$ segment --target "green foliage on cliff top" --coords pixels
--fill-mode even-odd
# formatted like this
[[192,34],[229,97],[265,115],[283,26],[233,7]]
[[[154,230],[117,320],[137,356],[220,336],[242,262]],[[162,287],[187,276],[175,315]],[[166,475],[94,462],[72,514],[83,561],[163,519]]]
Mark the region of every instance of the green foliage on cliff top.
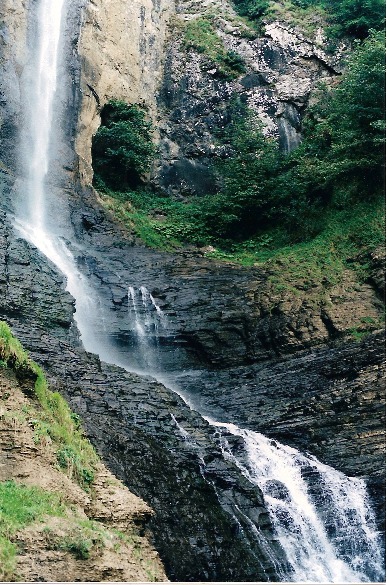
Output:
[[20,343],[13,335],[8,325],[0,320],[0,362],[2,367],[8,367],[13,369],[19,377],[35,378],[34,391],[40,408],[30,412],[30,422],[34,428],[36,441],[40,442],[44,438],[55,445],[59,464],[86,490],[93,482],[95,465],[98,461],[98,457],[89,441],[85,438],[79,423],[79,419],[69,408],[66,402],[59,393],[50,391],[43,371],[36,363],[32,361]]
[[155,149],[152,137],[152,124],[146,120],[145,112],[138,105],[130,105],[118,100],[110,100],[101,111],[101,125],[93,138],[92,145],[93,164],[95,175],[95,183],[98,188],[135,188],[141,184],[144,177],[149,170],[155,154]]
[[200,53],[204,54],[208,59],[208,68],[216,67],[216,72],[218,77],[228,80],[234,79],[246,71],[246,67],[242,58],[236,51],[226,50],[220,37],[218,36],[211,16],[196,18],[189,21],[186,26],[184,36],[184,43],[187,49],[193,48]]
[[347,36],[359,39],[365,39],[371,30],[383,30],[385,23],[385,0],[234,0],[234,4],[238,13],[255,21],[269,21],[282,18],[292,24],[297,24],[303,27],[317,14],[324,18],[319,24],[325,23],[328,36],[336,38]]

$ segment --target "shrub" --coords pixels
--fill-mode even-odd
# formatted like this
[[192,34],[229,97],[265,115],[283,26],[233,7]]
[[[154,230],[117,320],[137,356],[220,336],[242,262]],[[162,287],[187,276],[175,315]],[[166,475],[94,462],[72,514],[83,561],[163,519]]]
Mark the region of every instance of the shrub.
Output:
[[234,3],[238,12],[243,16],[247,16],[251,19],[258,19],[264,16],[270,6],[270,2],[267,0],[234,0]]
[[259,21],[265,18],[273,19],[284,13],[289,16],[296,15],[299,25],[303,25],[303,18],[311,9],[317,12],[321,10],[325,13],[327,22],[327,31],[331,37],[339,38],[343,36],[350,36],[362,40],[366,38],[372,30],[382,30],[385,25],[385,0],[292,0],[276,2],[267,0],[234,0],[234,4],[238,13],[255,21]]
[[46,437],[57,447],[57,457],[62,466],[68,470],[83,488],[88,489],[94,478],[94,468],[98,461],[98,457],[89,441],[85,438],[79,423],[79,417],[74,416],[65,400],[59,393],[50,391],[44,374],[41,368],[31,360],[19,341],[15,338],[7,324],[0,321],[0,359],[4,361],[8,367],[12,367],[18,374],[22,373],[34,378],[35,383],[34,388],[35,396],[41,408],[33,422],[34,428],[35,441],[39,442]]
[[155,154],[155,148],[152,141],[152,124],[146,120],[145,112],[138,105],[129,105],[121,101],[113,100],[104,106],[101,113],[101,125],[93,138],[92,145],[93,166],[95,174],[94,184],[101,189],[107,188],[115,189],[136,188],[143,182],[143,178],[149,170]]
[[193,49],[207,57],[210,62],[211,66],[216,67],[218,77],[228,80],[235,78],[246,71],[244,60],[236,51],[227,51],[221,39],[217,34],[212,21],[211,17],[196,18],[187,23],[184,36],[184,43],[187,49],[193,48]]
[[369,34],[371,30],[382,30],[385,24],[385,0],[323,0],[328,12],[330,24],[329,32],[334,36],[339,37],[344,35],[348,35],[360,39],[365,39]]

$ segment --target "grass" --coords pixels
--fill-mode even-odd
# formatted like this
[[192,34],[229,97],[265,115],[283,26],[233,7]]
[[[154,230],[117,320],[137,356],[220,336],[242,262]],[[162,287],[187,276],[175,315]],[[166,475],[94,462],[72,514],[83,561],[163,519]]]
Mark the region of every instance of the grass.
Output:
[[77,560],[86,560],[90,558],[90,554],[92,550],[105,548],[106,541],[115,538],[113,531],[109,531],[103,526],[94,521],[88,520],[78,520],[76,527],[72,530],[70,534],[52,542],[52,549],[70,552]]
[[317,3],[312,6],[301,7],[290,0],[284,0],[280,1],[271,1],[264,19],[268,22],[272,22],[278,20],[283,21],[292,27],[297,28],[308,37],[313,37],[316,33],[318,29],[326,26],[326,22],[327,16],[326,11],[322,5]]
[[43,520],[45,516],[63,516],[64,510],[60,500],[60,495],[49,493],[37,487],[30,487],[10,481],[0,482],[0,579],[3,581],[13,578],[15,572],[17,548],[10,540],[19,530],[37,521]]
[[[324,229],[315,237],[303,242],[289,244],[289,235],[282,229],[269,230],[242,242],[214,241],[205,231],[200,221],[200,211],[195,200],[185,203],[145,193],[119,194],[111,193],[103,197],[110,210],[149,247],[170,251],[180,249],[188,244],[196,246],[210,246],[205,256],[222,262],[259,267],[266,272],[274,296],[307,296],[310,303],[326,302],[328,290],[343,281],[345,271],[351,271],[355,282],[366,282],[372,272],[368,254],[385,243],[385,201],[359,203],[343,210],[327,209],[323,218]],[[360,323],[358,328],[348,332],[355,339],[361,338],[365,332],[382,326],[381,320],[379,323]],[[137,224],[138,217],[141,217],[141,224]]]
[[129,231],[136,234],[146,246],[165,251],[171,251],[181,248],[199,232],[200,228],[190,205],[173,200],[167,197],[158,197],[146,192],[137,192],[117,193],[109,191],[104,193],[100,192],[101,201],[105,208],[111,212]]
[[287,267],[286,276],[292,280],[303,280],[306,287],[316,281],[324,282],[328,285],[337,283],[344,269],[349,268],[356,271],[360,280],[365,280],[370,272],[366,259],[357,257],[385,244],[385,215],[384,202],[374,203],[360,203],[344,210],[331,209],[326,212],[324,218],[325,227],[319,235],[304,242],[290,244],[288,235],[283,229],[269,230],[242,242],[226,242],[214,241],[203,227],[200,218],[200,201],[182,202],[165,197],[158,197],[149,193],[101,194],[104,204],[130,231],[134,231],[148,247],[172,251],[189,244],[199,246],[214,246],[215,250],[206,254],[210,257],[247,266],[258,265],[272,269],[279,268],[279,274]]
[[231,80],[236,78],[246,71],[246,68],[243,60],[239,54],[233,51],[229,51],[225,48],[221,38],[217,35],[212,16],[205,16],[190,20],[186,25],[184,36],[184,44],[187,49],[193,49],[199,53],[203,54],[209,61],[207,68],[216,67],[218,76],[226,80]]
[[[12,480],[0,482],[0,581],[17,581],[17,563],[18,547],[12,540],[20,530],[38,522],[44,523],[41,532],[47,539],[45,547],[49,549],[68,552],[78,560],[87,560],[94,553],[110,546],[117,551],[123,544],[128,544],[132,549],[133,555],[148,575],[150,581],[158,580],[159,568],[144,552],[141,539],[134,533],[124,534],[114,529],[107,528],[99,522],[79,517],[77,513],[65,503],[61,494],[50,492],[35,486],[27,486]],[[6,323],[0,320],[0,367],[13,369],[18,377],[26,377],[34,383],[36,404],[26,404],[16,411],[6,410],[2,416],[4,420],[32,426],[34,430],[34,440],[38,443],[46,441],[55,449],[59,467],[88,491],[91,486],[99,459],[92,446],[82,433],[79,416],[71,412],[66,402],[60,395],[49,390],[43,371],[29,356]],[[49,517],[60,518],[61,533],[57,534],[47,521]],[[10,399],[10,394],[3,393],[2,400]]]
[[58,464],[67,471],[70,478],[74,478],[84,489],[88,489],[93,482],[95,467],[98,461],[98,456],[90,443],[84,436],[78,417],[72,413],[66,402],[59,393],[50,391],[43,371],[36,363],[32,361],[20,343],[13,335],[8,325],[4,322],[0,322],[0,358],[3,364],[15,370],[17,376],[26,376],[35,378],[34,387],[35,397],[40,407],[31,422],[34,428],[35,442],[47,441],[53,444],[57,454]]

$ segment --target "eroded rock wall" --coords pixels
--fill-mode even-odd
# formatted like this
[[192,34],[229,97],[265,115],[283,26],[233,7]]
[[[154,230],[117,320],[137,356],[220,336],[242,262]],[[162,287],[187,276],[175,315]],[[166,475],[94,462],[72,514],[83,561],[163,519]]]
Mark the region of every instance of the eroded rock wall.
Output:
[[15,159],[15,146],[21,109],[21,96],[20,79],[27,57],[27,27],[28,9],[30,4],[29,0],[3,0],[0,6],[0,153],[0,163],[14,169]]
[[[159,95],[160,129],[160,158],[154,174],[154,181],[157,187],[168,194],[179,197],[213,193],[217,187],[212,165],[216,158],[228,155],[219,141],[219,134],[229,121],[228,108],[237,95],[254,112],[263,125],[265,134],[277,139],[283,152],[289,152],[301,142],[303,113],[309,102],[313,91],[320,81],[331,85],[340,73],[339,54],[328,55],[321,31],[315,22],[315,33],[308,36],[285,23],[277,21],[266,25],[259,34],[236,14],[230,2],[215,0],[200,3],[192,0],[179,0],[177,7],[177,14],[170,27],[171,32],[167,40],[164,76]],[[190,23],[205,17],[212,23],[215,39],[219,39],[225,50],[237,57],[246,69],[233,79],[225,79],[220,67],[209,55],[209,50],[198,50],[185,43],[185,32]]]
[[148,109],[151,118],[156,119],[156,108],[155,97],[162,78],[164,47],[167,23],[174,10],[174,0],[96,0],[86,3],[83,11],[79,49],[81,64],[81,105],[76,145],[76,150],[79,156],[79,170],[81,179],[84,184],[90,184],[92,179],[91,158],[91,139],[100,124],[99,111],[109,99],[121,99],[130,103],[140,103]]
[[[58,390],[67,398],[72,408],[82,417],[87,435],[107,465],[134,493],[153,505],[155,516],[148,524],[153,540],[170,578],[176,580],[277,581],[279,567],[285,572],[286,562],[282,548],[274,537],[271,523],[260,490],[248,482],[235,465],[225,460],[214,429],[197,413],[191,410],[179,396],[150,377],[141,377],[114,366],[101,363],[97,356],[86,353],[80,345],[73,317],[73,300],[64,290],[64,279],[42,254],[18,235],[3,213],[0,223],[0,319],[6,321],[37,363],[44,367],[52,390]],[[262,535],[257,539],[251,528],[252,521]]]

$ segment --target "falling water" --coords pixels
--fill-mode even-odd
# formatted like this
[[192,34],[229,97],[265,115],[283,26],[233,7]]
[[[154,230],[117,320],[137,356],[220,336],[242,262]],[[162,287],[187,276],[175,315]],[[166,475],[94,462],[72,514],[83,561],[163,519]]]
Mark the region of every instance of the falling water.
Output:
[[159,350],[160,334],[162,330],[166,330],[168,326],[167,319],[163,312],[156,302],[153,296],[145,286],[141,286],[137,290],[134,286],[129,286],[128,291],[128,309],[130,321],[134,324],[135,333],[138,350],[137,353],[137,358],[142,368],[155,374],[161,369]]
[[[224,456],[234,462],[249,481],[261,489],[274,526],[275,533],[284,549],[291,568],[288,580],[297,582],[348,583],[379,581],[383,580],[383,561],[380,542],[373,513],[367,495],[364,480],[351,478],[311,457],[303,455],[295,449],[281,444],[253,431],[241,429],[232,424],[224,424],[209,420],[219,430]],[[245,449],[233,454],[232,441],[227,440],[230,435],[244,438]]]
[[62,240],[49,233],[47,226],[46,205],[46,181],[50,164],[50,142],[53,130],[53,118],[54,100],[57,88],[58,59],[61,31],[61,26],[65,0],[41,0],[37,8],[37,23],[36,46],[27,69],[30,81],[25,90],[25,125],[24,142],[22,146],[26,162],[26,177],[27,203],[16,219],[15,225],[19,232],[53,262],[67,278],[67,289],[76,298],[81,299],[87,309],[92,301],[92,296],[76,267],[75,259]]
[[31,144],[27,184],[29,192],[30,216],[30,223],[35,227],[36,231],[42,231],[44,227],[45,213],[44,181],[49,169],[48,155],[53,113],[53,102],[57,86],[58,54],[64,0],[43,0],[38,7],[38,23],[39,27],[38,36],[39,42],[35,74],[36,82],[32,87],[30,120],[31,128]]
[[98,295],[78,269],[76,261],[68,246],[56,233],[55,218],[50,218],[47,208],[48,199],[54,200],[55,187],[53,180],[48,184],[51,162],[50,155],[54,136],[62,133],[58,123],[55,119],[54,113],[57,95],[57,79],[60,60],[62,24],[65,19],[68,0],[40,0],[37,6],[35,44],[32,48],[29,62],[26,68],[24,87],[24,108],[25,120],[21,147],[26,179],[22,189],[28,197],[23,196],[23,204],[16,214],[15,227],[20,234],[39,249],[60,271],[66,278],[67,284],[66,288],[76,300],[76,312],[74,316],[81,334],[83,344],[88,351],[99,353],[103,359],[109,360],[112,352],[108,342],[101,341],[95,333],[96,326],[101,320],[100,310],[101,300]]
[[[224,456],[232,460],[252,484],[259,486],[263,493],[272,518],[276,534],[286,552],[292,571],[288,578],[294,581],[325,582],[352,582],[383,579],[378,539],[363,482],[348,478],[312,458],[305,457],[293,449],[279,444],[251,431],[238,429],[235,425],[211,422],[218,431]],[[61,130],[55,125],[53,116],[57,87],[57,77],[62,23],[66,10],[66,0],[40,0],[38,5],[36,45],[30,65],[29,79],[34,80],[27,93],[25,111],[27,115],[23,152],[28,152],[26,171],[28,203],[16,218],[16,226],[20,233],[50,259],[67,278],[67,289],[76,300],[76,320],[86,349],[98,353],[102,360],[111,361],[130,370],[127,359],[121,364],[108,341],[101,339],[96,333],[101,318],[98,295],[78,269],[76,261],[69,248],[48,224],[46,202],[50,191],[46,183],[50,170],[50,147],[52,136]],[[138,343],[148,371],[154,367],[160,330],[167,327],[166,317],[146,287],[135,288],[130,286],[128,290],[128,311],[133,320]],[[245,444],[244,456],[234,454],[227,438],[229,434],[243,437]],[[317,474],[319,488],[312,490],[307,475]],[[189,440],[187,433],[176,421],[183,440]]]

